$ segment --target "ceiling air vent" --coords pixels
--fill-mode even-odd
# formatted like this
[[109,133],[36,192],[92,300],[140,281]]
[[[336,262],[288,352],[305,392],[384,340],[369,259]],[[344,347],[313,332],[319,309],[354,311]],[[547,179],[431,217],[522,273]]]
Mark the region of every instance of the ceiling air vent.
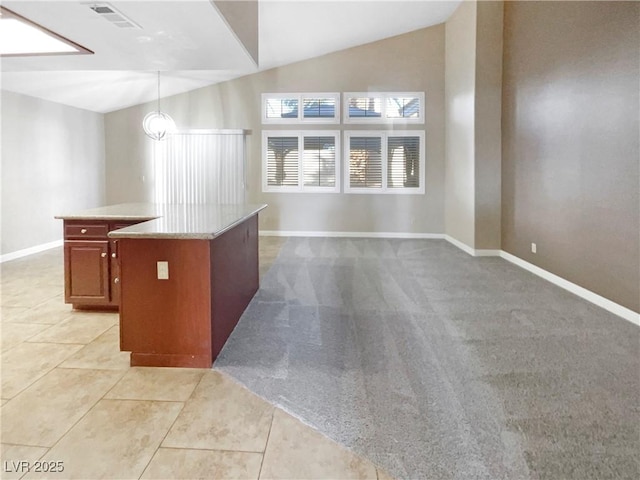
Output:
[[130,28],[141,29],[140,25],[128,18],[108,3],[88,3],[89,8],[114,25],[120,28]]

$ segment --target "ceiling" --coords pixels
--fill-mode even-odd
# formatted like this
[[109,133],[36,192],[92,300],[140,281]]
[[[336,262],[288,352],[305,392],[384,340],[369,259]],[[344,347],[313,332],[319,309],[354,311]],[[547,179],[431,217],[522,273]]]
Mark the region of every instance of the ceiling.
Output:
[[156,99],[156,71],[161,71],[161,93],[163,97],[191,90],[249,74],[378,40],[444,22],[459,4],[461,0],[441,1],[416,0],[404,1],[355,0],[350,1],[300,0],[290,1],[260,0],[258,4],[258,38],[259,54],[257,64],[239,39],[241,30],[256,26],[229,22],[211,0],[180,0],[176,1],[150,0],[115,0],[106,2],[142,28],[119,28],[88,8],[99,1],[14,1],[2,1],[3,6],[93,51],[94,55],[70,55],[7,57],[1,59],[1,88],[85,109],[105,113]]

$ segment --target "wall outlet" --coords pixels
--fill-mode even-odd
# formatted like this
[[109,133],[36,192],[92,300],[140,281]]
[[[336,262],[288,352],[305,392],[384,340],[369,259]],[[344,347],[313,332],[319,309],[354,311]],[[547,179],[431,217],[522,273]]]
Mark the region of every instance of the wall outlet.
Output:
[[531,243],[531,252],[535,254],[536,252],[537,254],[537,247],[536,243]]
[[169,279],[169,275],[168,262],[166,261],[158,261],[157,264],[157,278],[161,280],[167,280]]

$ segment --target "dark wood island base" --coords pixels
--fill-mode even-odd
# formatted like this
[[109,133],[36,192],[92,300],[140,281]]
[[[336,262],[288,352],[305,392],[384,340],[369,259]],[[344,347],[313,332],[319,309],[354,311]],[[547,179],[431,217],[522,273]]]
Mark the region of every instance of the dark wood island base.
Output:
[[[121,350],[131,351],[131,366],[153,366],[210,368],[259,286],[258,253],[258,223],[256,214],[211,240],[202,239],[121,238],[119,242],[121,290],[120,303],[120,328]],[[158,262],[168,262],[168,279],[158,279]]]
[[258,231],[258,213],[267,206],[263,204],[177,204],[129,203],[96,208],[55,217],[64,220],[65,240],[65,301],[75,307],[120,311],[120,350],[130,352],[131,366],[148,366],[210,368],[259,286]]

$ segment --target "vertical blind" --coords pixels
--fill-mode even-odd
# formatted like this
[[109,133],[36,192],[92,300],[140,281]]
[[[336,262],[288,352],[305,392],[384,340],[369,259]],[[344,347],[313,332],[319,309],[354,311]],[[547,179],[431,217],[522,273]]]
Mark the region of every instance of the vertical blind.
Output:
[[207,131],[168,134],[164,142],[154,142],[155,153],[154,172],[154,197],[156,203],[195,204],[213,203],[218,204],[245,203],[245,140],[243,131]]

